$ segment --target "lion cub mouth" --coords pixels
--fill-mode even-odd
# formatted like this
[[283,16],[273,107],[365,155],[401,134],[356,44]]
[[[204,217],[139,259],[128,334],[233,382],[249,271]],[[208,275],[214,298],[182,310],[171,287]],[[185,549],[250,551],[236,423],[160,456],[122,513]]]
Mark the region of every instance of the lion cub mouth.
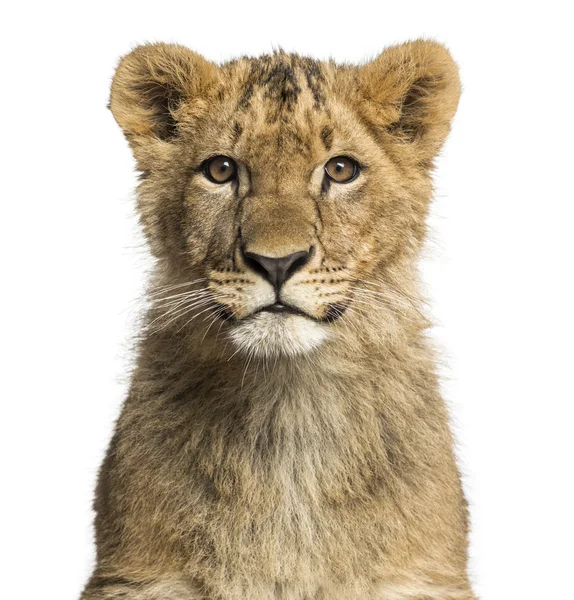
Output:
[[289,315],[289,314],[302,316],[314,321],[327,323],[331,323],[337,320],[345,311],[347,307],[346,304],[332,304],[322,318],[315,317],[291,305],[286,304],[280,301],[274,303],[266,306],[253,313],[254,315],[263,312],[267,312],[277,314],[282,314]]
[[274,303],[266,306],[262,308],[256,312],[267,312],[279,314],[294,314],[304,316],[310,318],[311,317],[299,309],[290,305],[285,304],[278,301]]

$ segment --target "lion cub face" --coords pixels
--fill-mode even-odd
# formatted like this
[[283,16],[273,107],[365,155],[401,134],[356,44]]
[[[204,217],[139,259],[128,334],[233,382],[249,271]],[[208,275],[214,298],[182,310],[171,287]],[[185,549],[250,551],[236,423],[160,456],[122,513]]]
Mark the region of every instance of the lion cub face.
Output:
[[139,189],[139,207],[144,228],[172,288],[190,299],[186,318],[202,310],[224,319],[231,338],[241,348],[260,355],[297,354],[312,350],[328,338],[338,335],[338,321],[384,310],[384,302],[367,302],[379,293],[371,287],[384,279],[385,273],[414,259],[423,237],[426,208],[431,192],[429,168],[446,135],[458,101],[459,85],[456,67],[445,48],[432,42],[415,42],[388,49],[374,61],[361,67],[339,66],[281,53],[259,58],[245,58],[218,66],[179,46],[159,44],[139,47],[121,61],[112,85],[111,108],[129,141],[144,177]]

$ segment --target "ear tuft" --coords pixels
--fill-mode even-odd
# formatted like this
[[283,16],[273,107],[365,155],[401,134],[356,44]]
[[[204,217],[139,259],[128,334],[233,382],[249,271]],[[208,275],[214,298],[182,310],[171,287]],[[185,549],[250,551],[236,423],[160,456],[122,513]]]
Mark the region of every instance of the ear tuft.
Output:
[[109,106],[115,118],[133,147],[143,144],[151,138],[167,141],[176,135],[178,110],[183,104],[190,102],[200,102],[206,98],[217,79],[217,67],[199,55],[180,45],[158,43],[139,46],[121,59],[112,82]]
[[365,117],[379,129],[383,129],[394,136],[399,142],[412,144],[419,161],[431,160],[439,150],[449,131],[451,121],[456,111],[460,95],[460,83],[457,65],[445,47],[433,41],[419,40],[388,48],[374,60],[359,69],[359,78]]

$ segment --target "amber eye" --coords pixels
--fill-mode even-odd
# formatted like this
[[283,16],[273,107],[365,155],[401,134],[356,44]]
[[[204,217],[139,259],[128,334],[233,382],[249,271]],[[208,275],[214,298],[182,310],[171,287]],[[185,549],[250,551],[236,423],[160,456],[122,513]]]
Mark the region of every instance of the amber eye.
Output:
[[340,156],[330,159],[325,166],[325,171],[328,178],[337,183],[346,183],[351,181],[356,178],[360,170],[358,163],[354,159],[344,156]]
[[236,177],[237,173],[237,166],[234,160],[226,156],[219,155],[211,158],[206,161],[203,171],[206,177],[211,181],[215,183],[222,184],[230,181]]

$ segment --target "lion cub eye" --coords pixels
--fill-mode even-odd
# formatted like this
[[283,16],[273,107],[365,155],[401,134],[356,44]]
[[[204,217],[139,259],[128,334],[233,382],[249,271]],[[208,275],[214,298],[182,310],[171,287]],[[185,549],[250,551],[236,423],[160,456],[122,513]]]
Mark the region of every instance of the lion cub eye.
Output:
[[352,158],[344,156],[338,156],[331,159],[326,163],[324,168],[327,176],[330,180],[339,183],[347,183],[356,178],[360,170],[358,163]]
[[227,183],[236,177],[237,173],[237,166],[234,160],[226,156],[218,155],[207,160],[204,166],[203,171],[206,177],[212,182],[220,184]]

